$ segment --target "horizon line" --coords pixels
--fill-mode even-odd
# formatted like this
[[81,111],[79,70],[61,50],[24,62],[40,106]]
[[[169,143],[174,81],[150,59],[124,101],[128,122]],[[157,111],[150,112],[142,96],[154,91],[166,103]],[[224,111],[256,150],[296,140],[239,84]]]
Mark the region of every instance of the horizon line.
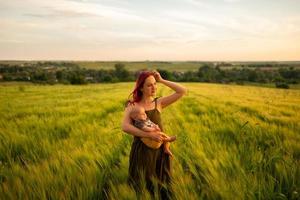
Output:
[[21,62],[31,62],[38,61],[36,62],[45,61],[65,62],[110,62],[300,62],[300,58],[299,60],[89,60],[81,59],[83,60],[77,59],[79,60],[75,59],[71,60],[72,59],[7,59],[9,60],[4,59],[0,59],[0,62],[16,62],[14,61]]

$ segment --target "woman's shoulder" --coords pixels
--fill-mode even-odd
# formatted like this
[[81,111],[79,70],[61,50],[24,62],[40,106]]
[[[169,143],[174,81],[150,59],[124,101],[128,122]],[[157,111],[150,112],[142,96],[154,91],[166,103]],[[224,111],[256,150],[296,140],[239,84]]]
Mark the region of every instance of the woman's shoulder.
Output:
[[139,107],[138,103],[134,102],[128,102],[125,106],[125,111],[132,111],[134,109]]
[[158,97],[155,98],[156,106],[157,110],[161,112],[162,110],[161,102],[162,96]]
[[157,103],[160,102],[163,97],[164,96],[158,96],[160,97],[155,97],[155,99],[154,99]]
[[135,103],[133,101],[133,103],[129,101],[127,101],[124,106],[125,110],[126,111],[130,111],[135,107]]

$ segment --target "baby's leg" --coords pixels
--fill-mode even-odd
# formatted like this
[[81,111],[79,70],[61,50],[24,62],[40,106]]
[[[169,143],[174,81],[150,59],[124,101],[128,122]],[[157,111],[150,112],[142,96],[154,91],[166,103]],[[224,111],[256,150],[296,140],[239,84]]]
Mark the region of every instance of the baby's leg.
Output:
[[170,143],[169,142],[165,142],[163,143],[164,147],[164,151],[167,155],[168,153],[172,158],[173,156],[173,155],[171,151],[170,150]]
[[167,136],[163,138],[163,141],[166,142],[172,142],[176,140],[176,136],[169,136],[165,135]]

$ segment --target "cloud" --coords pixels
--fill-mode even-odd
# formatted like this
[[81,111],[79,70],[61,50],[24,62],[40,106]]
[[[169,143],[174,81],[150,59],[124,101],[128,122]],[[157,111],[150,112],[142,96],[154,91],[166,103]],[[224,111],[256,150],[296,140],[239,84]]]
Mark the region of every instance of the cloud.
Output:
[[24,13],[23,16],[27,17],[40,18],[44,18],[48,20],[48,19],[59,18],[73,18],[90,17],[100,17],[102,16],[94,13],[82,12],[81,12],[73,10],[59,10],[50,8],[48,13]]
[[234,3],[242,1],[240,0],[223,0],[224,2],[229,3]]
[[[27,55],[34,49],[44,48],[45,56],[48,48],[55,55],[55,49],[62,49],[70,55],[70,52],[100,52],[104,55],[110,57],[119,54],[131,56],[145,54],[157,58],[164,55],[170,58],[172,55],[181,57],[185,54],[191,58],[196,58],[198,53],[210,52],[212,56],[217,53],[223,53],[225,47],[234,53],[244,50],[244,54],[258,46],[262,49],[263,44],[269,48],[279,48],[282,43],[292,44],[292,41],[298,42],[300,33],[300,18],[298,13],[283,13],[274,9],[274,13],[254,0],[251,10],[243,4],[239,4],[240,0],[216,0],[212,1],[196,0],[178,0],[148,1],[138,0],[134,1],[112,0],[88,0],[84,1],[76,0],[54,0],[50,1],[30,0],[22,1],[13,0],[0,2],[0,6],[2,10],[0,21],[1,31],[0,52],[10,48],[13,55],[14,49],[26,49]],[[35,56],[40,52],[35,50]]]

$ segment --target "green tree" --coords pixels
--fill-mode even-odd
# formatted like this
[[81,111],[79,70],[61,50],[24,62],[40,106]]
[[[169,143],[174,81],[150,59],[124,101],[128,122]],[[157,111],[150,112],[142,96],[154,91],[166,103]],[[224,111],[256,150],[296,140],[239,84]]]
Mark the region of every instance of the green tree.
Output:
[[129,75],[130,75],[128,70],[125,69],[125,65],[122,63],[118,63],[114,65],[115,69],[115,72],[114,70],[115,75],[117,78],[118,79],[121,81],[125,81],[129,80]]

